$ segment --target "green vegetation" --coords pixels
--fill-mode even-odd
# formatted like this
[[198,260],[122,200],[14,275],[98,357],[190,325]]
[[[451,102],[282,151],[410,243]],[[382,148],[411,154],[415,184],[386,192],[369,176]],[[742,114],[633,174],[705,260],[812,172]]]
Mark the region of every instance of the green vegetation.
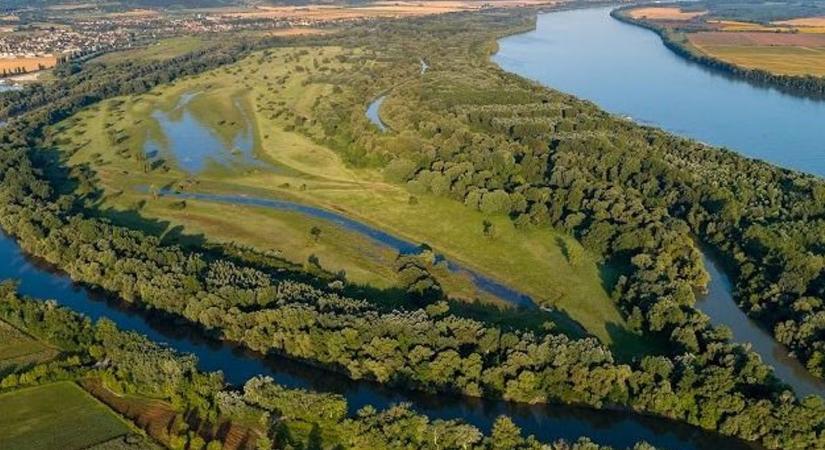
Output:
[[[414,205],[409,200],[412,194],[404,187],[387,181],[378,170],[368,167],[348,167],[337,153],[312,141],[323,133],[319,122],[313,118],[313,104],[322,99],[340,100],[327,76],[343,77],[354,70],[358,60],[370,61],[361,50],[336,47],[302,48],[272,49],[249,56],[238,63],[155,89],[143,95],[109,100],[87,110],[58,125],[56,139],[68,155],[84,188],[104,198],[97,208],[109,209],[106,216],[128,226],[151,230],[156,224],[133,220],[125,213],[139,204],[141,217],[161,220],[171,228],[180,226],[184,235],[203,235],[212,242],[236,242],[262,250],[275,250],[282,258],[300,265],[314,256],[328,272],[345,274],[347,281],[386,289],[399,286],[400,280],[392,269],[395,253],[357,234],[299,214],[187,199],[184,209],[178,200],[158,198],[144,187],[171,187],[186,191],[241,194],[256,197],[284,198],[343,212],[352,217],[415,242],[427,243],[435,250],[531,296],[542,305],[556,308],[624,355],[637,355],[645,350],[638,336],[626,331],[626,324],[605,290],[600,276],[609,276],[609,266],[600,274],[595,259],[570,237],[547,228],[518,230],[505,216],[470,210],[455,202],[416,192]],[[211,165],[201,173],[189,174],[175,162],[186,154],[187,148],[172,150],[155,116],[158,110],[179,116],[187,111],[203,126],[213,131],[229,153],[238,135],[246,129],[253,130],[253,152],[263,164]],[[431,269],[449,297],[502,302],[475,288],[467,278],[443,269]],[[152,163],[143,156],[148,141],[160,143],[163,153]],[[305,136],[293,130],[298,116],[305,124]],[[317,240],[308,235],[313,226],[323,229]],[[570,334],[579,335],[579,327],[561,324]],[[572,248],[579,256],[572,262],[564,253]],[[191,98],[184,109],[176,109],[182,98]],[[484,223],[493,225],[495,234],[485,233]],[[144,171],[147,163],[156,167]]]
[[158,42],[152,43],[140,48],[116,52],[108,53],[94,59],[93,63],[114,63],[123,62],[131,60],[152,61],[161,61],[170,59],[174,57],[183,55],[200,49],[207,48],[209,37],[203,36],[199,37],[189,36],[181,36],[162,40]]
[[[294,130],[330,148],[354,167],[381,167],[414,195],[432,195],[511,222],[520,229],[562,230],[574,236],[594,258],[618,270],[607,285],[629,327],[653,341],[667,341],[666,353],[617,364],[610,350],[593,338],[572,339],[551,329],[533,329],[472,319],[446,303],[394,305],[391,309],[373,297],[357,299],[306,281],[305,274],[270,271],[255,261],[161,243],[158,238],[103,220],[90,210],[88,191],[76,190],[92,177],[68,174],[53,150],[57,143],[50,126],[103,99],[146,92],[156,85],[231,64],[272,42],[226,44],[175,59],[173,64],[123,63],[105,67],[91,65],[52,84],[1,97],[0,115],[21,114],[0,131],[0,223],[28,251],[60,267],[75,279],[115,294],[144,308],[162,311],[253,349],[274,352],[346,374],[406,388],[536,403],[557,402],[631,410],[671,418],[774,448],[822,448],[825,429],[825,403],[819,398],[796,399],[752,351],[730,342],[728,331],[711,327],[708,318],[694,308],[694,288],[706,282],[694,235],[730,257],[738,268],[737,283],[742,298],[767,322],[782,322],[782,335],[814,369],[822,367],[822,303],[815,300],[823,279],[821,216],[825,213],[825,185],[818,179],[783,170],[612,117],[593,106],[501,71],[487,60],[497,37],[531,25],[529,13],[489,11],[407,21],[315,39],[325,47],[356,48],[374,56],[341,73],[315,76],[335,80],[340,92],[311,103],[312,120],[293,120]],[[209,382],[191,370],[180,383],[162,379],[156,365],[136,366],[148,351],[139,345],[137,354],[121,360],[149,385],[157,397],[188,398],[177,389]],[[363,116],[364,101],[392,86],[396,86],[382,111],[394,132],[380,135]],[[431,69],[421,78],[415,69],[424,51]],[[191,409],[208,412],[210,403],[197,396]],[[571,265],[582,255],[565,243]],[[108,356],[122,356],[117,344]],[[41,322],[29,320],[27,333]],[[103,337],[117,336],[103,326]]]
[[54,350],[44,345],[39,341],[28,336],[5,323],[0,322],[0,374],[1,374],[18,367],[47,361],[57,354]]
[[[574,443],[557,442],[545,444],[526,436],[505,416],[499,417],[488,437],[472,426],[458,421],[430,420],[402,405],[380,411],[368,406],[349,417],[346,401],[339,396],[284,388],[268,377],[251,378],[240,390],[225,388],[221,374],[198,372],[195,357],[176,353],[149,342],[141,336],[117,330],[112,323],[105,320],[93,324],[86,318],[48,302],[18,298],[8,284],[0,285],[0,317],[56,346],[72,349],[73,355],[65,360],[64,366],[43,365],[0,378],[0,386],[6,388],[25,378],[27,387],[0,395],[0,432],[4,449],[153,448],[157,446],[138,435],[131,435],[125,439],[113,439],[129,432],[127,425],[73,382],[51,382],[53,378],[76,379],[92,394],[137,424],[165,447],[175,449],[368,448],[450,449],[610,450],[584,440]],[[650,449],[648,445],[640,444],[635,449]]]
[[78,450],[108,441],[129,432],[127,425],[109,410],[91,397],[75,384],[70,382],[60,382],[15,391],[0,395],[0,436],[2,436],[2,448],[11,450],[16,449],[42,450],[59,448],[69,450]]

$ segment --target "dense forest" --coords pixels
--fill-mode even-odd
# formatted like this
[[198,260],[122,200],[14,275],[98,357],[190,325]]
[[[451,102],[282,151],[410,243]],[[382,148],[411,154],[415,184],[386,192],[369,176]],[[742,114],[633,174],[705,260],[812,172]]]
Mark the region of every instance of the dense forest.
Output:
[[820,1],[794,0],[707,0],[687,3],[686,6],[694,10],[701,8],[707,9],[713,17],[752,22],[769,23],[767,22],[806,17],[812,17],[825,15],[825,2]]
[[[230,430],[244,429],[246,438],[242,448],[286,448],[316,450],[324,448],[493,449],[610,450],[587,441],[543,443],[523,435],[507,416],[498,417],[488,437],[472,426],[458,421],[430,420],[402,404],[382,411],[366,406],[350,417],[346,400],[339,396],[285,388],[266,377],[256,377],[236,388],[226,386],[220,373],[205,373],[197,370],[195,357],[180,354],[151,342],[139,335],[121,331],[105,319],[95,323],[50,301],[22,298],[15,294],[13,283],[1,283],[0,288],[0,320],[61,350],[61,354],[51,361],[4,371],[0,376],[0,392],[67,380],[77,382],[101,400],[129,418],[136,417],[148,435],[171,449],[223,449]],[[137,418],[140,403],[127,404],[124,399],[151,398],[157,414],[159,400],[171,418],[160,423]],[[125,439],[131,449],[146,448],[139,435]],[[645,444],[637,444],[634,449],[641,450],[653,448]]]
[[[57,82],[0,97],[0,114],[13,117],[0,133],[0,223],[26,250],[62,268],[76,280],[104,289],[140,306],[184,318],[225,339],[329,368],[355,378],[365,378],[408,388],[530,402],[562,402],[631,410],[668,417],[775,448],[825,448],[825,403],[819,398],[795,399],[753,352],[729,342],[729,332],[710,326],[708,318],[693,308],[694,289],[707,281],[693,240],[696,235],[729,256],[735,268],[742,305],[782,331],[781,335],[815,371],[823,371],[823,305],[817,301],[823,281],[819,224],[825,185],[815,180],[610,117],[593,106],[500,71],[487,60],[497,37],[532,25],[531,13],[490,11],[397,22],[304,41],[366,49],[353,73],[318,74],[340,89],[315,103],[313,119],[325,127],[324,142],[344,154],[354,164],[386,165],[386,175],[407,184],[411,192],[427,190],[492,214],[507,214],[521,227],[553,226],[571,233],[622,274],[613,284],[614,297],[638,332],[670,342],[670,352],[622,365],[599,341],[493,325],[456,314],[439,303],[388,310],[370,299],[356,299],[236,260],[162,244],[157,238],[87,215],[52,153],[48,126],[103,98],[143,92],[158,84],[234,62],[253,49],[287,42],[227,43],[162,62],[133,61],[66,67]],[[363,117],[364,101],[403,81],[386,102],[386,115],[396,133],[381,135]],[[432,67],[423,78],[416,76],[420,56]]]

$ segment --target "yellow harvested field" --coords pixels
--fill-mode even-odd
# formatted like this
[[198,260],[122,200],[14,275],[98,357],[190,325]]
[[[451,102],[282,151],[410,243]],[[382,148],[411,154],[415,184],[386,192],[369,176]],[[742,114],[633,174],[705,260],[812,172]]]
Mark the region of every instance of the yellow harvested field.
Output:
[[461,11],[468,11],[491,7],[504,8],[546,5],[558,3],[553,0],[493,0],[482,3],[470,0],[461,1],[449,0],[440,1],[436,0],[423,3],[413,2],[381,2],[371,3],[365,6],[353,7],[330,5],[289,6],[261,6],[249,10],[229,11],[223,14],[225,16],[243,18],[269,18],[302,19],[309,21],[349,20],[362,18],[379,17],[405,17],[438,14]]
[[[745,68],[765,70],[774,73],[790,75],[812,75],[825,76],[825,46],[799,46],[774,44],[760,44],[736,42],[723,42],[719,39],[709,39],[706,34],[703,40],[702,33],[696,33],[688,36],[692,45],[707,55]],[[742,33],[714,33],[720,35],[730,34],[740,38],[736,41],[742,41]]]
[[266,34],[272,36],[296,36],[311,35],[324,34],[329,32],[329,30],[319,28],[299,27],[291,27],[289,28],[275,29],[267,32]]
[[790,27],[794,30],[800,33],[825,33],[825,17],[808,17],[782,21],[772,22],[775,25]]
[[0,72],[4,72],[11,73],[21,68],[28,72],[36,71],[53,67],[56,65],[56,57],[52,56],[47,56],[43,57],[34,57],[30,58],[26,57],[20,58],[0,58]]
[[789,20],[773,22],[775,24],[780,25],[784,25],[796,27],[825,27],[825,17],[810,17],[806,18],[801,18]]
[[735,31],[733,32],[744,31],[771,32],[789,32],[793,31],[793,28],[786,26],[778,26],[772,27],[757,23],[728,20],[708,20],[707,23],[717,25],[721,31]]
[[160,15],[160,11],[148,9],[135,9],[122,12],[116,12],[108,14],[109,17],[137,17],[156,16]]
[[707,11],[682,11],[681,8],[675,7],[642,7],[630,11],[630,16],[635,19],[665,20],[682,21],[686,21],[707,14]]

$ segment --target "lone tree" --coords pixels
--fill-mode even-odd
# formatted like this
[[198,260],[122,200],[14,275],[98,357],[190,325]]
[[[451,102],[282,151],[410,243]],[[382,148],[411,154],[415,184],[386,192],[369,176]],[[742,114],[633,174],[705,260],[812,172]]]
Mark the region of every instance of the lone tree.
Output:
[[319,240],[322,233],[322,230],[317,226],[313,226],[310,230],[310,234],[312,241],[317,243]]

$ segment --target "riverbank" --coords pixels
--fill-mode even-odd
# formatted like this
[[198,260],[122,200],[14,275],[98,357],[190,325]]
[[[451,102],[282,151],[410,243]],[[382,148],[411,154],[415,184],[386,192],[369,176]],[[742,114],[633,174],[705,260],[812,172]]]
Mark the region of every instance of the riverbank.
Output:
[[771,87],[789,94],[819,99],[825,99],[825,77],[821,77],[812,75],[804,76],[777,74],[761,69],[743,67],[708,55],[693,48],[686,38],[680,37],[667,27],[659,25],[647,20],[634,18],[627,12],[645,5],[631,5],[613,9],[610,14],[614,19],[652,31],[660,37],[663,44],[679,56],[715,71],[753,83],[758,86]]
[[409,403],[415,411],[434,419],[462,419],[488,433],[499,414],[507,415],[526,432],[546,441],[562,438],[573,441],[585,435],[600,444],[626,448],[642,440],[662,448],[677,450],[701,450],[705,448],[723,448],[745,450],[757,448],[747,444],[664,419],[624,412],[592,409],[566,405],[531,405],[450,395],[435,395],[392,388],[364,380],[352,380],[344,375],[271,354],[265,355],[219,339],[198,328],[159,312],[151,312],[90,289],[48,264],[27,256],[13,240],[0,233],[0,278],[18,279],[19,293],[41,299],[50,299],[96,321],[104,318],[112,321],[122,330],[135,332],[180,352],[194,354],[198,359],[198,368],[206,372],[222,371],[229,384],[238,387],[255,376],[271,376],[278,384],[288,388],[340,394],[347,400],[350,415],[368,405],[382,410],[400,403]]
[[[689,138],[705,140],[717,145],[731,141],[725,134],[721,140],[705,138],[720,128],[730,129],[733,140],[741,135],[752,136],[754,142],[772,139],[776,149],[769,155],[785,159],[791,151],[799,151],[800,157],[816,156],[821,143],[818,137],[808,135],[809,129],[796,121],[811,119],[800,111],[810,111],[820,122],[825,115],[823,104],[785,96],[716,77],[662,48],[657,37],[642,29],[612,20],[607,9],[594,9],[554,17],[540,16],[538,30],[524,36],[504,39],[494,60],[504,69],[595,102],[617,114],[634,116],[653,126],[690,124],[693,128],[675,131]],[[738,342],[745,344],[752,338],[761,342],[753,347],[766,362],[776,367],[778,376],[801,393],[823,394],[822,382],[800,362],[788,357],[789,350],[778,344],[773,336],[766,336],[760,327],[774,329],[776,314],[766,313],[755,305],[750,318],[740,311],[733,297],[733,287],[720,282],[718,270],[711,280],[720,291],[714,293],[714,301],[733,309],[722,311],[707,303],[700,303],[716,325],[730,325]],[[680,171],[695,171],[698,166],[696,159],[731,159],[730,168],[703,174],[701,183],[725,170],[742,170],[741,164],[752,164],[755,170],[771,170],[764,164],[695,142],[672,139],[663,147],[672,146],[667,155]],[[722,237],[716,232],[709,232],[696,216],[681,216],[695,231],[727,256],[742,250],[732,244],[745,230],[731,232],[735,236]],[[813,183],[815,178],[777,169],[777,176]],[[779,111],[793,118],[776,129],[776,116]],[[755,148],[743,144],[736,149],[750,157]],[[549,65],[546,61],[571,60],[577,63],[569,65]],[[770,225],[755,217],[753,222],[770,231]],[[806,169],[821,174],[824,167],[808,165]],[[757,259],[749,263],[755,266],[765,263]],[[766,111],[771,111],[763,120],[756,120]],[[793,223],[798,223],[797,218],[788,218]],[[578,47],[570,51],[573,41]],[[683,153],[677,148],[687,146]],[[740,287],[747,281],[739,279]],[[709,216],[708,222],[718,221]]]
[[[294,280],[279,280],[235,259],[210,258],[161,244],[157,239],[92,218],[81,218],[60,209],[49,215],[50,200],[34,173],[2,179],[11,200],[3,210],[3,224],[31,248],[59,264],[77,278],[106,288],[129,300],[139,299],[153,308],[173,312],[253,347],[340,367],[354,378],[366,378],[429,390],[496,396],[536,403],[556,399],[565,402],[584,402],[599,407],[621,404],[720,430],[732,431],[731,425],[752,425],[752,407],[776,419],[759,423],[759,436],[734,428],[743,438],[788,447],[813,442],[823,426],[818,420],[793,421],[795,434],[787,434],[790,418],[804,417],[809,405],[773,390],[769,371],[755,358],[705,328],[675,331],[669,323],[662,334],[690,338],[700,333],[714,355],[699,347],[703,357],[659,356],[634,365],[614,364],[611,353],[591,339],[571,341],[549,332],[536,334],[517,329],[499,330],[488,324],[446,317],[438,307],[382,313],[367,302],[312,288]],[[591,105],[551,92],[515,76],[503,75],[486,63],[474,65],[483,52],[475,51],[468,62],[465,44],[486,48],[491,25],[508,25],[501,15],[467,17],[468,32],[434,67],[443,67],[446,60],[464,62],[445,86],[464,96],[437,95],[438,99],[462,101],[482,79],[495,82],[471,97],[486,101],[485,109],[496,111],[497,99],[522,100],[521,105],[506,104],[503,113],[536,113],[548,119],[569,119],[562,126],[606,127],[616,125]],[[658,247],[680,241],[676,224],[644,211],[638,198],[629,197],[627,204],[639,211],[637,216],[627,216],[623,204],[599,206],[599,211],[585,210],[564,222],[571,231],[583,231],[581,217],[614,217],[635,225],[625,229],[643,233],[648,229],[635,227],[637,221],[655,220],[651,233],[623,241],[622,250],[647,251],[636,259],[641,270],[632,280],[658,279],[664,273],[648,262],[662,254],[676,257],[662,263],[676,272],[696,275],[688,260],[691,247]],[[479,149],[462,141],[442,148],[465,148],[463,155],[478,156],[479,165],[467,179],[493,187],[535,178],[530,166],[516,167],[486,146]],[[554,209],[568,197],[558,197],[549,189],[529,193],[533,205],[501,208],[500,198],[508,193],[496,191],[483,209],[500,214],[544,207],[534,215],[544,227],[561,222]],[[585,183],[616,199],[640,191],[618,187],[603,191],[605,177],[582,165],[580,172],[554,173],[558,179]],[[683,291],[671,291],[669,282],[636,285],[654,302]],[[29,169],[27,141],[2,154],[15,159],[6,163],[24,170]],[[103,78],[104,87],[116,93],[124,78],[133,79],[132,71]],[[428,29],[398,36],[401,43],[432,37]],[[590,245],[600,249],[603,227],[592,229]],[[719,407],[736,400],[741,409],[720,415]],[[533,149],[513,145],[513,152],[547,152],[546,144]],[[426,161],[428,169],[441,170],[452,161]],[[421,101],[411,97],[410,107],[417,112],[428,113]],[[48,106],[60,111],[76,111],[59,100]],[[462,127],[453,136],[461,140],[467,125],[457,119],[451,124]],[[359,100],[357,114],[345,114],[344,120],[364,119]],[[586,192],[569,196],[579,210]],[[674,353],[690,346],[691,342],[674,340]],[[377,41],[372,48],[404,50],[404,46],[389,46]],[[561,156],[571,156],[577,148],[555,148]],[[550,183],[549,174],[539,172],[537,183]],[[506,140],[507,136],[495,128],[484,131]],[[455,29],[454,16],[439,23]],[[634,171],[632,178],[660,175]],[[324,126],[341,124],[324,115]],[[692,316],[675,324],[689,328]],[[735,377],[741,371],[753,375],[744,380]],[[569,134],[573,138],[589,137],[594,133]],[[632,304],[637,296],[619,298]],[[636,142],[631,130],[622,135]],[[36,123],[37,131],[50,124]],[[571,251],[570,260],[582,257]],[[525,160],[542,154],[525,154]],[[433,110],[443,118],[443,108]],[[54,117],[43,113],[43,122]],[[585,204],[596,204],[590,196]]]

